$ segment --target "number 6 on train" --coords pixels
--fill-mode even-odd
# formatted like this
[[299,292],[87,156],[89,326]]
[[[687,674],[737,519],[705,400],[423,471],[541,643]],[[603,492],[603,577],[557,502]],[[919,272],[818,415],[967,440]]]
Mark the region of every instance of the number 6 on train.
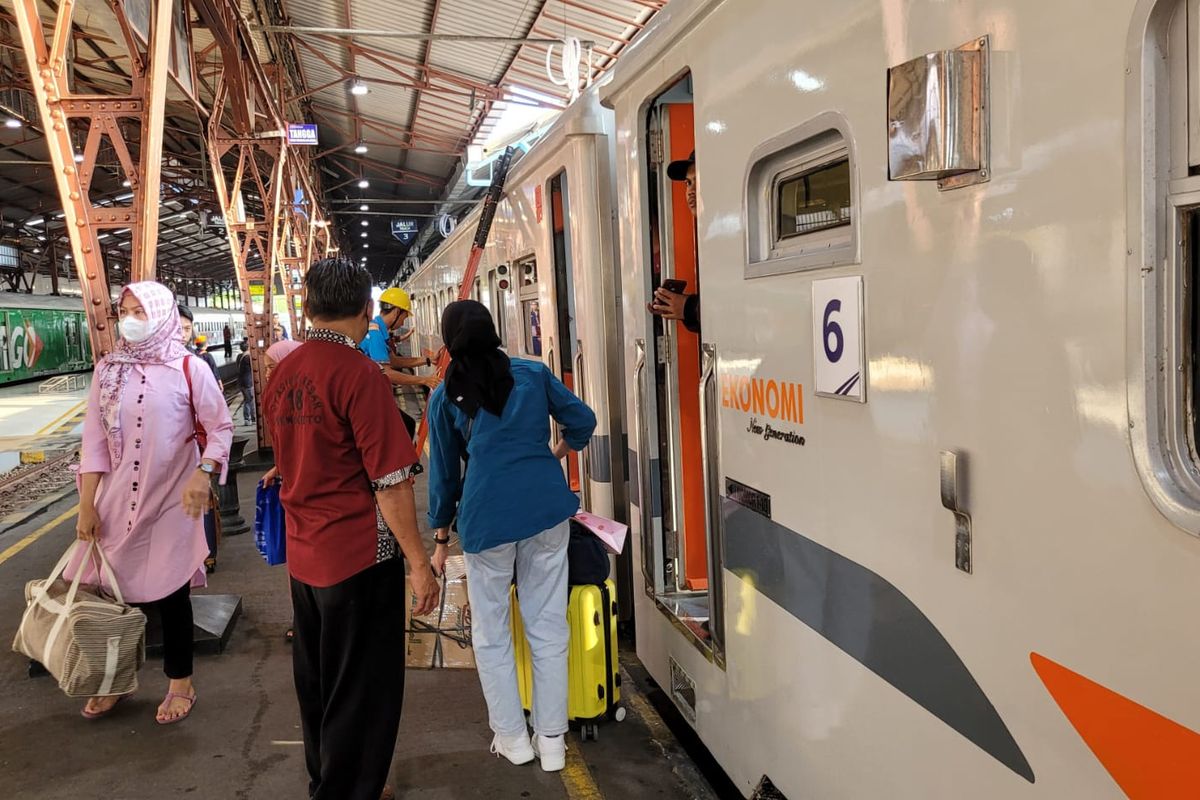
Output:
[[813,281],[814,362],[815,393],[820,396],[854,401],[861,403],[865,402],[865,371],[863,341],[863,280],[861,276]]

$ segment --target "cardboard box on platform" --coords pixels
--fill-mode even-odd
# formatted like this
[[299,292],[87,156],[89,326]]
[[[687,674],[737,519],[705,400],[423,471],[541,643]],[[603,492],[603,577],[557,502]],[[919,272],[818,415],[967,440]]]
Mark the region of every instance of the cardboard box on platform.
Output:
[[475,664],[470,635],[469,605],[466,586],[465,567],[462,556],[449,558],[446,565],[447,578],[444,604],[427,615],[416,617],[412,616],[413,600],[411,588],[406,581],[406,666],[416,668],[446,668],[475,669]]

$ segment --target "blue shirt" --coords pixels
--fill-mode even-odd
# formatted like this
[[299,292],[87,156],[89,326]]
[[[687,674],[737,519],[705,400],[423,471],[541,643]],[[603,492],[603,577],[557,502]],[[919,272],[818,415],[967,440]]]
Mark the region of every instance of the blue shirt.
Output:
[[[477,413],[467,442],[468,416],[446,398],[444,384],[434,391],[427,406],[430,429],[429,525],[435,529],[449,526],[457,510],[459,531],[464,551],[474,553],[532,537],[563,522],[579,510],[579,498],[569,489],[561,462],[555,459],[549,444],[551,416],[561,425],[563,437],[573,450],[581,450],[588,444],[596,425],[596,415],[569,390],[541,362],[511,359],[514,386],[500,418],[481,408]],[[470,457],[464,481],[461,455],[464,450]]]
[[370,326],[367,334],[359,346],[361,351],[365,353],[372,361],[386,363],[390,361],[390,350],[388,346],[389,331],[381,315],[375,317]]

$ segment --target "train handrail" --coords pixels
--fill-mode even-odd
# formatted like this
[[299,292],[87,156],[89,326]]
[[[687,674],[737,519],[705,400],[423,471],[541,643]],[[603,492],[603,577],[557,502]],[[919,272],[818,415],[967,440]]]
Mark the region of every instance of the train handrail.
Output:
[[711,577],[709,583],[710,615],[709,622],[710,634],[714,652],[718,654],[723,653],[724,616],[723,563],[721,548],[719,500],[720,496],[719,476],[714,464],[710,440],[713,433],[708,423],[715,417],[709,406],[715,404],[716,393],[711,391],[717,362],[716,345],[704,343],[702,347],[703,366],[698,390],[699,400],[701,437],[701,465],[705,488],[704,497],[709,546],[709,569]]
[[[580,484],[584,509],[590,511],[596,511],[592,506],[590,446],[586,446],[579,454],[580,466]],[[584,370],[584,356],[582,340],[577,340],[577,348],[575,358],[575,369],[574,380],[576,388],[576,394],[586,406],[588,401]]]
[[634,412],[637,441],[637,464],[639,479],[639,507],[642,523],[642,571],[646,584],[645,589],[648,595],[654,596],[657,588],[657,580],[652,567],[654,562],[652,488],[650,484],[648,461],[649,432],[646,430],[643,395],[643,378],[646,361],[646,340],[640,338],[635,340],[637,355],[632,378],[634,389]]

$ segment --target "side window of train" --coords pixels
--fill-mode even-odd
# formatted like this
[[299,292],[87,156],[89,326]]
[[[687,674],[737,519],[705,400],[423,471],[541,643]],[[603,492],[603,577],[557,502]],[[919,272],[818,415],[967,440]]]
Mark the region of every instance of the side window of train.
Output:
[[858,207],[858,185],[853,142],[846,119],[830,111],[758,146],[751,156],[746,185],[747,237],[747,278],[777,275],[859,262]]
[[538,293],[538,267],[535,256],[531,255],[513,262],[513,270],[519,281],[519,296],[523,333],[523,351],[525,355],[540,358],[542,354],[542,331]]
[[1112,412],[1123,425],[1126,409],[1135,464],[1149,498],[1172,523],[1191,534],[1200,534],[1200,295],[1197,282],[1200,278],[1200,88],[1196,68],[1200,54],[1200,0],[1162,0],[1147,10],[1148,20],[1135,20],[1135,29],[1145,29],[1142,57],[1127,60],[1134,67],[1127,94],[1128,118],[1143,125],[1138,135],[1127,137],[1126,178],[1128,182],[1126,270],[1129,319],[1126,325],[1129,351],[1142,357],[1130,359],[1126,398]]

